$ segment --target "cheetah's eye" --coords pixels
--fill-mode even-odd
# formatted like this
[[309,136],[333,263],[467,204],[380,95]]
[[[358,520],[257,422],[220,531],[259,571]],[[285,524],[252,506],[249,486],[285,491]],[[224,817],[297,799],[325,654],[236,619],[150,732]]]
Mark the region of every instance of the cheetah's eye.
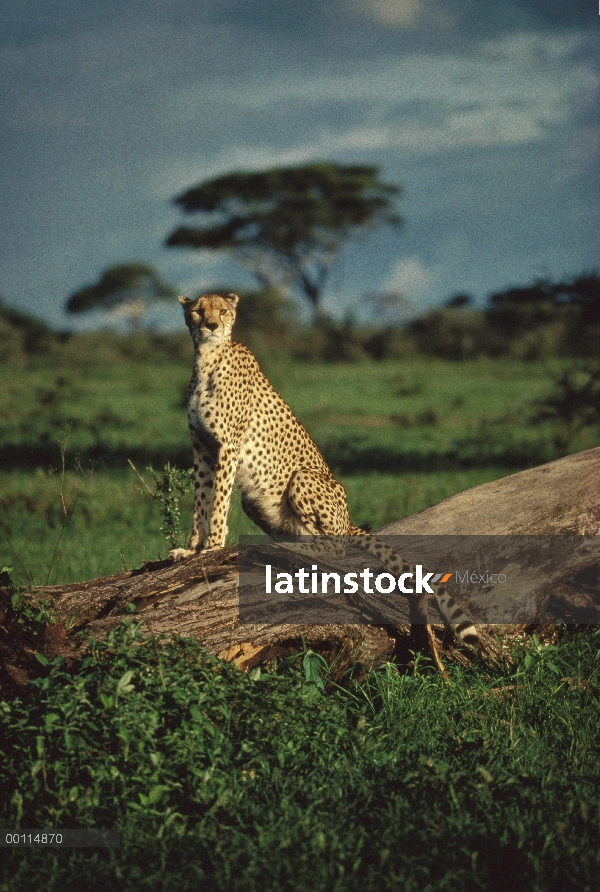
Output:
[[228,312],[228,310],[226,309],[221,309],[220,311],[220,315],[226,315]]

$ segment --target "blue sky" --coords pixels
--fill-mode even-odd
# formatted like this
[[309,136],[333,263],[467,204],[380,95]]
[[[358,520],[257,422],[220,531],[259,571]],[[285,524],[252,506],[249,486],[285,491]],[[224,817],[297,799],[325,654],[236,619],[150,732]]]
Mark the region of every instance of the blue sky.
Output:
[[[6,302],[62,328],[74,323],[62,310],[69,294],[96,280],[107,266],[131,260],[150,262],[187,296],[217,286],[240,287],[251,282],[241,270],[216,254],[165,248],[164,241],[175,226],[194,222],[173,205],[172,198],[189,186],[234,169],[254,169],[319,160],[379,165],[383,179],[405,189],[398,206],[407,223],[400,232],[371,235],[347,246],[332,271],[324,307],[335,313],[357,306],[366,293],[397,291],[419,309],[465,291],[482,300],[490,292],[545,276],[557,278],[600,267],[598,252],[598,11],[590,0],[530,0],[484,4],[474,0],[118,0],[0,0],[0,178],[0,198],[4,235],[0,243],[0,293]],[[181,325],[177,305],[160,318]]]

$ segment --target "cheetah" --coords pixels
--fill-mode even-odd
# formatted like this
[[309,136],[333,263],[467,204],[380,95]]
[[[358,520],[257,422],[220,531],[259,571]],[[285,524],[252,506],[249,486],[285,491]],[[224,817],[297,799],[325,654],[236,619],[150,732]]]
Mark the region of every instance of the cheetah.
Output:
[[[193,446],[195,488],[192,532],[188,547],[172,549],[169,556],[177,561],[202,551],[224,548],[228,531],[227,520],[234,481],[241,487],[243,510],[257,526],[270,536],[357,537],[355,541],[384,564],[395,575],[414,572],[414,568],[384,543],[350,521],[345,490],[332,474],[314,441],[261,371],[255,358],[248,349],[230,338],[239,299],[234,293],[223,296],[209,293],[192,300],[179,296],[195,349],[195,361],[188,393],[188,422]],[[461,642],[473,645],[479,638],[476,628],[442,585],[434,585],[435,597],[443,615]]]

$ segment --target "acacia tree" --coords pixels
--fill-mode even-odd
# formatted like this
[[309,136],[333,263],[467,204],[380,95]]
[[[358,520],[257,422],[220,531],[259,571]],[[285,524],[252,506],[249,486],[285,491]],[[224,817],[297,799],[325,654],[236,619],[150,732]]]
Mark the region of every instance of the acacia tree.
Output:
[[347,166],[322,162],[302,166],[273,168],[262,172],[234,172],[191,188],[173,200],[185,213],[202,213],[200,228],[179,227],[166,239],[169,246],[200,248],[225,251],[254,275],[261,286],[286,290],[296,285],[305,296],[316,315],[330,266],[344,244],[365,229],[380,224],[399,226],[403,220],[394,210],[393,199],[401,193],[400,187],[380,182],[377,168],[370,166]]
[[77,313],[100,309],[111,311],[130,321],[134,328],[138,327],[150,303],[173,298],[177,293],[174,288],[166,283],[152,266],[139,263],[127,263],[113,266],[106,270],[95,284],[86,286],[75,293],[66,302],[66,312]]

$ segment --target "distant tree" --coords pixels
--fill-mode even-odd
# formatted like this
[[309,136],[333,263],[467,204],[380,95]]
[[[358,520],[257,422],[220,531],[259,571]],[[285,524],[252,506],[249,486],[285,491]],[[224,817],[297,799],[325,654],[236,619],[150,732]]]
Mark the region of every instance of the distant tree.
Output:
[[489,296],[486,317],[491,325],[501,331],[508,338],[515,337],[525,332],[534,330],[556,319],[561,309],[566,304],[565,300],[560,298],[555,285],[550,281],[540,279],[530,286],[518,286]]
[[[296,303],[282,295],[281,291],[267,289],[243,291],[238,290],[241,299],[236,310],[236,330],[238,335],[243,331],[259,331],[265,334],[283,336],[292,334],[297,328],[299,323]],[[225,294],[232,291],[232,288],[215,289],[217,293]]]
[[566,451],[575,437],[587,427],[600,427],[600,361],[587,361],[563,370],[558,375],[553,375],[554,389],[551,394],[535,403],[539,410],[533,417],[533,422],[538,423],[550,420],[555,425],[554,442],[561,452]]
[[366,307],[374,324],[381,326],[399,327],[418,315],[416,304],[400,292],[378,292],[365,294],[362,302]]
[[0,360],[12,360],[18,353],[33,354],[38,354],[50,351],[54,346],[67,340],[68,334],[54,332],[41,320],[6,305],[2,297],[0,295]]
[[321,296],[331,264],[345,243],[367,228],[380,224],[399,226],[403,219],[394,211],[393,199],[401,193],[400,187],[380,182],[377,168],[370,166],[346,166],[324,162],[294,167],[279,167],[256,173],[235,172],[195,186],[174,199],[185,213],[203,213],[201,228],[179,227],[168,237],[166,245],[225,251],[254,275],[262,288],[278,288],[286,290],[296,285],[308,300],[314,313],[318,313]]
[[539,280],[530,286],[516,287],[491,295],[486,312],[487,321],[507,339],[518,338],[528,333],[533,335],[545,328],[548,332],[553,327],[555,344],[552,351],[581,355],[597,355],[600,351],[600,275],[596,272],[591,272],[557,283],[546,280]]
[[51,339],[54,335],[50,328],[42,321],[28,314],[10,307],[6,305],[5,300],[0,295],[0,319],[22,333],[26,341],[27,347],[36,345],[41,340]]
[[459,309],[471,305],[473,300],[470,294],[464,293],[458,293],[446,301],[445,306],[451,309]]
[[488,336],[488,331],[484,315],[476,310],[468,310],[458,313],[455,307],[447,306],[430,311],[424,316],[410,322],[407,329],[422,353],[454,360],[464,360],[488,352],[496,352]]
[[600,325],[600,275],[594,271],[580,275],[571,281],[564,282],[554,286],[557,299],[565,300],[580,310],[582,325]]
[[71,313],[77,313],[100,309],[112,311],[114,315],[127,319],[135,327],[139,327],[150,303],[173,298],[177,293],[173,287],[164,282],[152,266],[138,263],[128,263],[114,266],[106,270],[96,284],[86,286],[71,296],[66,303],[66,310]]

